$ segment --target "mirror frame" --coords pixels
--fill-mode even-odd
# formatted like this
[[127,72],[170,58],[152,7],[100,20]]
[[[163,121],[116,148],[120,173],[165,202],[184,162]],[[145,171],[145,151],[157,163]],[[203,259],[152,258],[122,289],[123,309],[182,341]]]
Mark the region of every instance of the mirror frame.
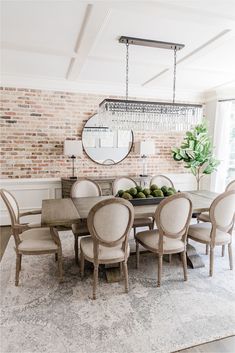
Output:
[[81,136],[82,143],[83,149],[87,157],[92,161],[97,164],[104,166],[112,166],[116,165],[120,163],[129,156],[130,153],[133,147],[134,143],[134,135],[133,130],[129,130],[131,131],[132,140],[131,145],[128,152],[125,156],[124,158],[123,158],[119,161],[112,164],[108,164],[100,163],[95,160],[91,157],[89,156],[84,146],[83,139],[84,129],[89,120],[93,117],[99,113],[95,113],[87,119],[87,120],[83,126]]

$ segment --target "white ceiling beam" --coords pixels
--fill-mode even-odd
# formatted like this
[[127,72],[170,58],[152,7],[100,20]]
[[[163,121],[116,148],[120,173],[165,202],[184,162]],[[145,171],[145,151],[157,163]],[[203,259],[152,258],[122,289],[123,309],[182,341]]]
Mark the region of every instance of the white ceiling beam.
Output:
[[106,3],[99,3],[95,4],[88,4],[85,14],[82,26],[78,36],[75,48],[76,58],[72,58],[66,75],[66,79],[71,80],[77,80],[84,64],[86,60],[98,34],[104,25],[110,11],[109,5],[108,7]]

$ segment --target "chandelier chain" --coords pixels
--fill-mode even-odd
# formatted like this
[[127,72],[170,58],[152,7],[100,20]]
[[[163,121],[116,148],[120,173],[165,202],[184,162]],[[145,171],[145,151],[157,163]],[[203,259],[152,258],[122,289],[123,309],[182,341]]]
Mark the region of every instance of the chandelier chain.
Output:
[[129,44],[127,40],[126,47],[126,101],[128,100],[128,96],[129,80]]
[[175,45],[174,50],[174,65],[173,80],[173,103],[175,103],[175,98],[176,82],[176,62],[177,56],[176,58],[177,49]]

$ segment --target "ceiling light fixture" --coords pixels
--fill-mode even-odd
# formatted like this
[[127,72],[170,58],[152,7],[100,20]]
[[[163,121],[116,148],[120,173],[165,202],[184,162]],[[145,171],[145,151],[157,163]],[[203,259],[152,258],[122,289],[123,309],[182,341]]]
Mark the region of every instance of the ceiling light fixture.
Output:
[[[99,106],[99,114],[102,118],[103,124],[118,129],[139,131],[154,130],[165,132],[174,131],[184,131],[189,129],[200,121],[202,117],[202,106],[193,104],[183,104],[175,103],[176,79],[176,57],[177,51],[182,49],[185,45],[181,44],[165,42],[123,36],[119,38],[119,42],[126,44],[126,95],[125,99],[106,99],[101,102]],[[129,90],[129,44],[172,50],[174,51],[173,89],[173,98],[172,103],[156,102],[132,100],[128,100]]]

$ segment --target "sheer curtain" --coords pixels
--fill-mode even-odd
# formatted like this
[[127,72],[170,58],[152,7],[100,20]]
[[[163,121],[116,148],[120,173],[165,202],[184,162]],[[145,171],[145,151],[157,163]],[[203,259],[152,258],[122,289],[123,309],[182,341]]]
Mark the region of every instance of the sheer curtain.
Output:
[[230,120],[232,109],[232,101],[222,101],[218,102],[217,101],[214,133],[213,144],[215,147],[214,152],[216,159],[220,160],[220,164],[217,168],[217,171],[212,174],[211,179],[211,190],[218,192],[222,192],[225,190],[227,173],[229,160],[229,140],[230,130],[229,128],[230,124]]

